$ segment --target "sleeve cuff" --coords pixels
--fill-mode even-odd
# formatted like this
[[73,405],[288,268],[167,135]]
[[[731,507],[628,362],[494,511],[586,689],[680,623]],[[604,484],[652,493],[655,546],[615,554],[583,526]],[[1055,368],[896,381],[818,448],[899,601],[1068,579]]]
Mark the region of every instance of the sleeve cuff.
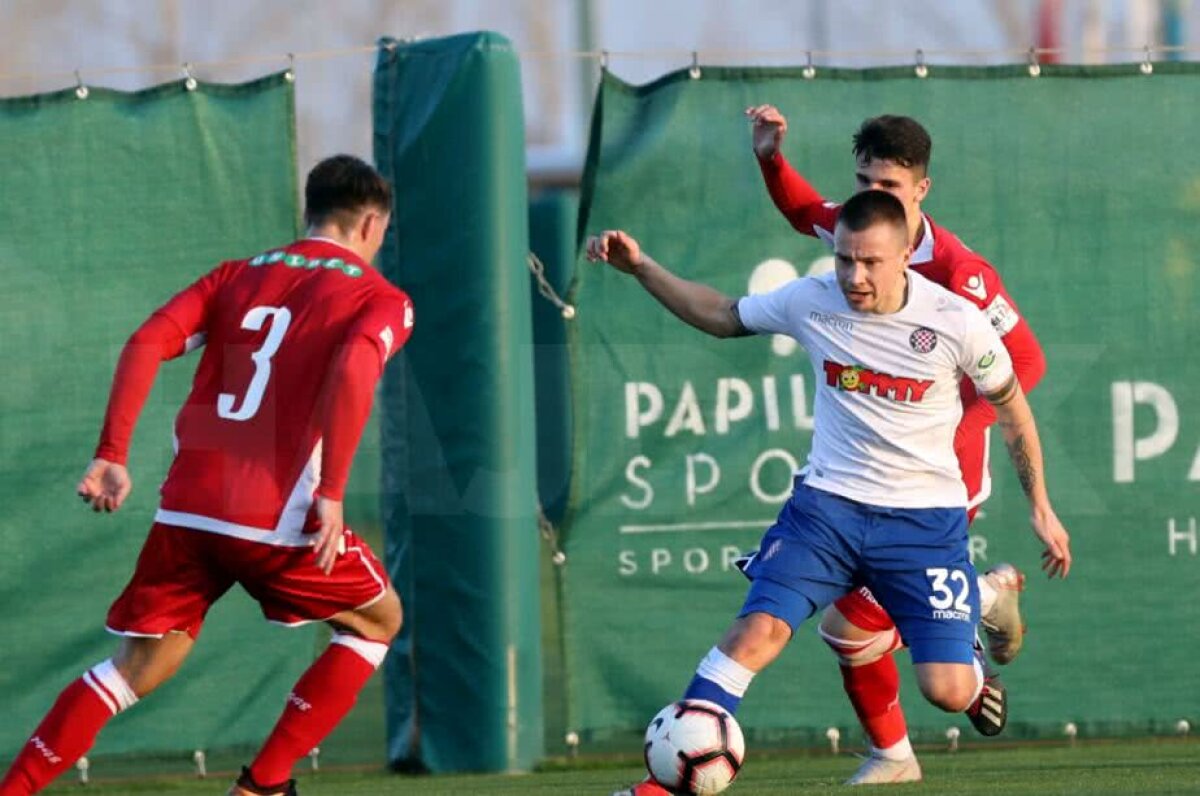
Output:
[[322,481],[315,492],[315,495],[330,500],[340,502],[344,501],[344,485],[338,486],[332,485]]
[[106,443],[102,443],[96,449],[94,453],[94,458],[102,459],[122,466],[127,465],[127,453],[119,450],[113,445]]

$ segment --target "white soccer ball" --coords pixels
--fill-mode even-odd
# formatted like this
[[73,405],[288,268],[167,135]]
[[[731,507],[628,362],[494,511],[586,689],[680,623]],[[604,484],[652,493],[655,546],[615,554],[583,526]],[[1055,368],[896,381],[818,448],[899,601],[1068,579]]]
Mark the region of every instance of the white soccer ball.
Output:
[[738,774],[744,757],[745,747],[742,731],[733,716],[718,704],[702,700],[682,700],[664,707],[649,724],[645,737],[645,760],[649,772],[659,784],[677,793],[707,796],[724,791]]

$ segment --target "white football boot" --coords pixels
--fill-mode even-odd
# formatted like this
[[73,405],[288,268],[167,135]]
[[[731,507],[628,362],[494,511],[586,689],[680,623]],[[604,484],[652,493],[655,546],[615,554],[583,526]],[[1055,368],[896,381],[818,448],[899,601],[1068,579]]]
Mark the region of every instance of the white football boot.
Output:
[[1019,611],[1019,599],[1025,580],[1023,573],[1011,564],[1002,563],[988,570],[983,576],[996,592],[996,598],[991,610],[981,616],[980,621],[987,637],[989,655],[994,662],[1000,665],[1007,665],[1017,656],[1021,648],[1026,628]]
[[855,774],[844,784],[851,785],[878,785],[920,781],[922,777],[922,772],[918,761],[915,755],[906,759],[897,761],[872,755],[867,757]]

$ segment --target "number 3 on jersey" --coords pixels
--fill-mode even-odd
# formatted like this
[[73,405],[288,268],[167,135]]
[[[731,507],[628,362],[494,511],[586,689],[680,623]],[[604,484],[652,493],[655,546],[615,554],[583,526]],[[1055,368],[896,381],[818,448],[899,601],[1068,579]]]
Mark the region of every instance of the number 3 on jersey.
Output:
[[256,368],[239,408],[235,412],[236,395],[229,393],[222,393],[218,395],[217,412],[221,418],[237,421],[244,421],[253,417],[260,407],[271,373],[271,359],[278,350],[291,320],[290,310],[285,307],[257,306],[248,311],[242,320],[241,328],[254,331],[261,330],[268,318],[273,318],[268,334],[261,347],[250,356]]

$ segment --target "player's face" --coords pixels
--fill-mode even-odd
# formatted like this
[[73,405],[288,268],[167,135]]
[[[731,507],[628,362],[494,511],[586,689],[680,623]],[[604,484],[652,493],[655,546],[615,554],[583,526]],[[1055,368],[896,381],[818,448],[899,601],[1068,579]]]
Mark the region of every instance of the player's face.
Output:
[[905,232],[890,224],[879,223],[860,231],[850,231],[840,224],[836,227],[834,240],[835,270],[839,285],[850,307],[860,312],[881,313],[896,312],[903,304],[905,274],[910,252]]
[[874,159],[870,160],[861,157],[856,160],[855,180],[857,193],[869,190],[881,190],[891,194],[901,201],[905,208],[911,229],[920,217],[920,204],[927,194],[931,181],[927,176],[922,176],[921,170],[902,166],[891,160]]

